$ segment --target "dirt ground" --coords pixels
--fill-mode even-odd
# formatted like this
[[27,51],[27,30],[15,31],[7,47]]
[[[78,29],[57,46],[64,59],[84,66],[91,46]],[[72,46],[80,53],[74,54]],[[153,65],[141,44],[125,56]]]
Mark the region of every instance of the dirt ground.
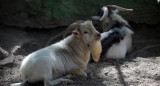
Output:
[[[106,60],[108,61],[94,63],[94,62],[88,64],[88,67],[86,71],[88,75],[88,77],[80,77],[74,78],[72,79],[76,82],[71,84],[66,85],[66,83],[62,83],[58,85],[63,86],[160,86],[160,33],[160,26],[158,25],[153,25],[139,24],[131,23],[132,28],[133,26],[133,31],[135,32],[133,42],[133,52],[127,55],[126,59],[118,60]],[[26,56],[32,52],[44,47],[48,42],[48,40],[52,37],[56,36],[58,34],[62,31],[64,27],[62,27],[55,29],[50,29],[40,30],[28,28],[12,27],[10,26],[0,25],[0,51],[5,53],[0,53],[0,86],[8,86],[12,83],[22,82],[19,70],[20,64],[23,59]],[[38,85],[31,85],[34,86],[43,86],[43,84],[38,83]]]

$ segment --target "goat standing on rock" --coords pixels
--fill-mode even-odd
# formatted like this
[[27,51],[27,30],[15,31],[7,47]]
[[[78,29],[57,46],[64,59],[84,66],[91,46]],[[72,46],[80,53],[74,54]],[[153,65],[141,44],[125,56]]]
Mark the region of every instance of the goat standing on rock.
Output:
[[74,30],[71,35],[61,41],[51,45],[47,47],[34,52],[30,54],[23,60],[20,69],[21,74],[22,72],[23,79],[23,83],[19,83],[11,84],[11,86],[25,86],[25,83],[28,82],[44,81],[44,86],[51,86],[59,83],[63,81],[71,81],[70,79],[60,78],[61,77],[67,74],[70,74],[74,76],[80,75],[84,76],[88,76],[87,75],[84,71],[87,65],[90,58],[90,53],[91,53],[94,60],[98,62],[101,51],[102,50],[100,41],[101,37],[100,33],[95,29],[91,21],[85,21],[79,20],[69,26],[66,30],[63,37],[65,37],[65,36],[69,31],[74,29]]
[[[132,49],[132,37],[133,31],[132,31],[130,26],[127,21],[123,19],[120,15],[117,14],[119,10],[120,11],[128,11],[130,12],[134,10],[132,9],[128,9],[124,8],[114,5],[107,5],[102,8],[103,14],[102,16],[93,16],[92,19],[98,21],[96,20],[100,21],[101,27],[102,27],[104,32],[100,35],[102,36],[101,41],[102,47],[101,60],[112,59],[120,59],[125,58],[127,52],[128,54]],[[115,11],[111,10],[113,9],[117,9]]]

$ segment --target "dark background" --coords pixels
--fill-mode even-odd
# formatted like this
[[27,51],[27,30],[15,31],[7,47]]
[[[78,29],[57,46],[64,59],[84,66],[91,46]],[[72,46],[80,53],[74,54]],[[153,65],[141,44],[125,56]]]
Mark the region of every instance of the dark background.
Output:
[[120,14],[126,19],[133,22],[138,23],[155,24],[159,24],[160,22],[160,9],[159,11],[160,6],[157,1],[158,0],[1,0],[0,3],[0,22],[6,25],[13,26],[23,27],[40,28],[53,28],[59,26],[67,25],[74,21],[75,20],[79,19],[90,18],[90,16],[97,15],[98,11],[101,7],[105,5],[109,5],[113,4],[128,8],[130,8],[134,9],[134,12],[128,13],[121,12]]

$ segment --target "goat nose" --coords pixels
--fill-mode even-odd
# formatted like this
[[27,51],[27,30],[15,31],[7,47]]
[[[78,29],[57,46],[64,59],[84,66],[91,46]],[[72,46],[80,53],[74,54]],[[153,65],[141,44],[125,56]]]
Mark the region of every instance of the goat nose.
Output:
[[99,37],[101,37],[101,34],[99,33],[96,35]]

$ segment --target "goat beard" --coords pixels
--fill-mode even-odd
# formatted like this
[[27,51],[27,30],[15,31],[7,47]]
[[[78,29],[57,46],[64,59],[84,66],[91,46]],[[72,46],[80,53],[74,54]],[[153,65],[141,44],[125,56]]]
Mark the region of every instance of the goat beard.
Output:
[[96,41],[92,43],[89,45],[89,48],[91,52],[92,57],[95,62],[98,62],[100,57],[101,51],[102,53],[102,49],[101,42],[100,41]]

